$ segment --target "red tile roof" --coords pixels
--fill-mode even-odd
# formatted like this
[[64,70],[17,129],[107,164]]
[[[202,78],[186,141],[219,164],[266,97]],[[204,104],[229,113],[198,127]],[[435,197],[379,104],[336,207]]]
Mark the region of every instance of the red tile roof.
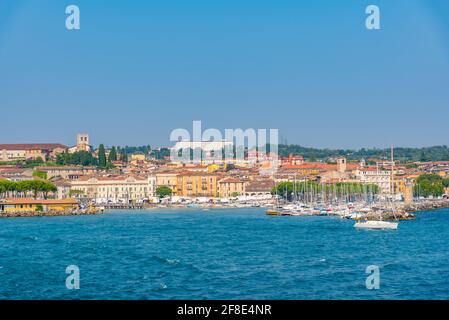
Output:
[[220,183],[242,183],[246,181],[247,180],[241,179],[240,179],[232,177],[228,177],[224,178],[218,181]]

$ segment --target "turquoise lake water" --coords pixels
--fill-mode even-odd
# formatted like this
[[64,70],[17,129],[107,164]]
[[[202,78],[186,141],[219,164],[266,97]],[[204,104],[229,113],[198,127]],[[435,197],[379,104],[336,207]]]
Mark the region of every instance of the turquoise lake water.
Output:
[[[416,221],[401,222],[397,231],[378,231],[354,230],[352,221],[326,217],[268,217],[263,209],[180,210],[118,211],[99,216],[53,217],[0,219],[0,299],[449,299],[449,210],[418,213]],[[380,266],[380,290],[368,290],[365,285],[366,275],[365,270],[368,265]],[[80,290],[68,290],[65,285],[67,275],[65,271],[68,265],[77,265],[80,270]]]

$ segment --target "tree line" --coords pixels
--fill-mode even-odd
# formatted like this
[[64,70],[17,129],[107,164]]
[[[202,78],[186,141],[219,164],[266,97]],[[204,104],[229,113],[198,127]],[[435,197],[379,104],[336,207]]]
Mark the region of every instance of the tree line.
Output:
[[102,168],[109,169],[114,167],[113,162],[119,160],[127,163],[128,159],[127,154],[123,153],[120,149],[114,146],[110,149],[108,157],[106,154],[106,150],[103,144],[100,144],[97,153],[97,158],[93,153],[85,151],[81,151],[70,153],[65,152],[57,155],[56,163],[59,165],[71,165],[92,166],[96,166]]
[[[306,159],[310,161],[315,160],[326,160],[330,158],[343,156],[351,160],[357,160],[373,158],[382,159],[390,159],[390,148],[362,148],[358,150],[344,149],[335,149],[303,147],[303,146],[294,144],[290,145],[282,144],[278,144],[278,152],[281,157],[287,157],[291,154],[296,155],[302,155]],[[429,161],[449,161],[449,147],[444,145],[445,146],[436,146],[420,148],[410,148],[398,147],[394,149],[395,159],[406,162],[407,161],[417,162],[418,161],[424,162]],[[267,149],[269,150],[271,146],[267,145]]]
[[426,198],[431,196],[435,197],[439,197],[445,194],[445,189],[449,187],[449,178],[444,178],[436,174],[421,174],[415,181],[414,191],[414,195],[418,197],[426,197]]
[[47,181],[39,180],[33,180],[17,181],[17,182],[6,180],[0,180],[0,197],[26,197],[30,193],[32,193],[34,198],[40,195],[47,199],[48,193],[57,192],[57,187],[52,183]]

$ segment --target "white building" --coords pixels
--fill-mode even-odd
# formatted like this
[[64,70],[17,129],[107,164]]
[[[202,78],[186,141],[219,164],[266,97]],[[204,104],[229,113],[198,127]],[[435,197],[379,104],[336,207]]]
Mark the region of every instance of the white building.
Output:
[[[223,140],[221,141],[178,141],[171,149],[172,152],[178,152],[182,151],[187,153],[189,149],[196,150],[200,149],[202,151],[202,155],[198,157],[201,162],[205,164],[219,163],[223,163],[223,152],[233,150],[233,143],[228,141]],[[190,154],[185,155],[183,152],[183,157],[187,156],[187,159],[190,159]],[[189,160],[186,161],[190,162]]]
[[172,149],[179,150],[191,148],[192,149],[201,149],[205,152],[209,152],[217,150],[220,150],[226,147],[232,147],[233,143],[229,141],[221,140],[223,141],[178,141]]
[[156,202],[156,177],[152,176],[144,177],[128,175],[109,175],[107,176],[102,176],[92,177],[86,176],[71,182],[71,190],[76,190],[81,191],[83,196],[87,196],[88,198],[93,200],[97,203],[125,203],[127,204],[133,202],[139,203],[148,202]]
[[368,184],[374,184],[379,186],[381,193],[390,193],[391,177],[391,172],[389,171],[380,170],[376,168],[362,168],[354,171],[354,174],[360,182]]

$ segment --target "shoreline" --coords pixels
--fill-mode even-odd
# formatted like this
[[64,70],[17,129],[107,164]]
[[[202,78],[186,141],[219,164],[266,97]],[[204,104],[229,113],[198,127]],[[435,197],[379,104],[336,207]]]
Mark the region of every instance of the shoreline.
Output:
[[[126,210],[135,211],[140,211],[169,210],[196,211],[202,211],[226,209],[259,209],[264,210],[267,208],[263,206],[209,206],[192,207],[176,205],[178,206],[150,206],[137,209],[130,209],[126,208],[120,209],[105,209],[105,210],[98,208],[86,210],[76,210],[64,212],[57,211],[41,212],[32,212],[28,211],[20,212],[0,212],[0,218],[40,217],[74,216],[91,215],[98,215],[110,213],[112,211],[122,211]],[[414,217],[414,213],[429,211],[436,211],[449,208],[449,199],[439,199],[435,200],[427,200],[406,205],[402,204],[397,207],[400,216],[404,215],[406,217]],[[382,213],[388,220],[389,212]],[[403,220],[413,220],[408,218],[407,218]]]

